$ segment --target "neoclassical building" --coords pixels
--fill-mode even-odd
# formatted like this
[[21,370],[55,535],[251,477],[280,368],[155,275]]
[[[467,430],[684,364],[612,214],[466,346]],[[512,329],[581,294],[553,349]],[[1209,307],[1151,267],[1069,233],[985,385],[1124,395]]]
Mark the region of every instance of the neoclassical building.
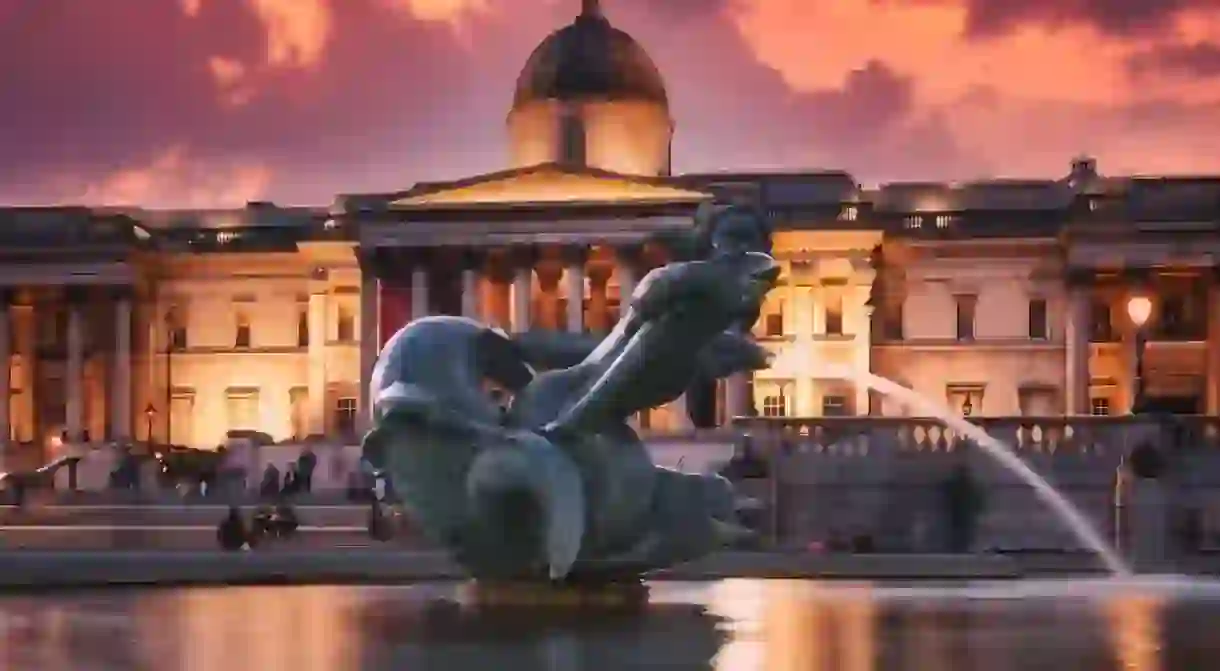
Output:
[[258,202],[233,210],[179,211],[74,206],[0,209],[0,359],[7,384],[0,383],[0,435],[39,450],[65,435],[71,440],[144,439],[213,448],[233,432],[263,432],[275,440],[355,440],[368,415],[363,391],[381,342],[412,317],[462,313],[517,331],[536,328],[605,332],[642,275],[671,257],[658,235],[688,228],[702,203],[750,202],[766,212],[776,228],[775,251],[787,270],[755,330],[777,355],[771,369],[721,382],[636,420],[645,432],[676,432],[742,415],[903,415],[910,410],[840,378],[842,370],[870,370],[968,413],[992,416],[1126,413],[1133,401],[1135,332],[1125,306],[1133,295],[1151,299],[1144,376],[1148,396],[1163,408],[1186,413],[1220,413],[1220,177],[1103,176],[1092,159],[1078,158],[1064,175],[1041,180],[887,184],[866,189],[846,172],[671,174],[670,149],[674,128],[661,75],[641,47],[586,0],[579,17],[541,42],[521,72],[506,123],[513,161],[509,169],[450,182],[424,182],[394,193],[339,194],[330,207],[288,208]]

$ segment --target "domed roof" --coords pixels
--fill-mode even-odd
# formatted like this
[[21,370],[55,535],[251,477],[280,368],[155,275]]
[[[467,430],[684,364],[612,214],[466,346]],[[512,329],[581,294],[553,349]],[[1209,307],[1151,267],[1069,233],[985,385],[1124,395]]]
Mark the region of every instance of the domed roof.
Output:
[[601,13],[596,0],[584,0],[583,11],[571,24],[552,33],[532,53],[518,78],[513,105],[515,109],[535,100],[571,100],[587,98],[603,98],[615,100],[645,100],[667,105],[667,94],[660,73],[646,52],[629,34],[612,26]]

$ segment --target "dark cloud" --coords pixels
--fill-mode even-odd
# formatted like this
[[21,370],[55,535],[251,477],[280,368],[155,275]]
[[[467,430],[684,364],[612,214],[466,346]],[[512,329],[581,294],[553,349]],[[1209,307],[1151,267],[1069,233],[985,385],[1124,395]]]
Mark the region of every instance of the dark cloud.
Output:
[[[1088,25],[1107,35],[1122,37],[1157,35],[1173,30],[1175,20],[1185,11],[1196,9],[1207,10],[1220,9],[1220,0],[966,0],[967,18],[965,28],[967,36],[983,39],[1004,35],[1024,26],[1035,25],[1053,28],[1060,28],[1072,25]],[[877,4],[960,4],[955,0],[872,0]]]
[[1172,77],[1185,78],[1211,78],[1220,76],[1220,45],[1209,43],[1195,43],[1193,44],[1175,44],[1163,45],[1133,54],[1127,61],[1128,70],[1136,78]]
[[[206,0],[198,17],[187,17],[173,0],[0,0],[0,148],[0,199],[47,200],[75,196],[55,178],[96,181],[125,168],[146,166],[171,147],[179,147],[188,161],[258,162],[271,170],[267,198],[324,204],[335,192],[401,188],[415,182],[497,170],[506,165],[505,117],[518,71],[537,42],[577,11],[504,12],[474,16],[457,31],[445,23],[415,21],[383,0],[334,1],[334,26],[323,59],[313,68],[272,68],[263,63],[268,46],[265,28],[246,0]],[[686,172],[786,166],[848,167],[866,176],[956,165],[960,155],[941,119],[912,119],[914,83],[881,62],[862,63],[838,88],[796,93],[776,70],[759,62],[728,14],[735,0],[623,0],[605,8],[613,23],[635,34],[665,75],[676,125],[675,167]],[[245,66],[239,85],[249,93],[244,105],[231,106],[209,70],[209,61],[219,58]]]

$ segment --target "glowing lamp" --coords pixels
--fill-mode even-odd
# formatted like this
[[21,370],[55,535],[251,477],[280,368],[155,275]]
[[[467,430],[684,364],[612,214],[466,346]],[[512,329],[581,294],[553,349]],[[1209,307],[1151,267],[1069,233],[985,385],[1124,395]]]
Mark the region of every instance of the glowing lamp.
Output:
[[1134,325],[1138,328],[1142,328],[1147,322],[1151,314],[1152,308],[1152,304],[1151,300],[1143,296],[1137,296],[1129,299],[1127,303],[1127,312]]

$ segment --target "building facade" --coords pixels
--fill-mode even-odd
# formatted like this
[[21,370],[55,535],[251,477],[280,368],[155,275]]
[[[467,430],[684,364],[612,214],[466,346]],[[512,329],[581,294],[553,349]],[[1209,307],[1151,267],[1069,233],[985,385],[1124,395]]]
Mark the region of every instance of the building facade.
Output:
[[870,190],[844,172],[670,174],[669,149],[673,128],[661,77],[643,50],[587,1],[579,18],[541,43],[519,79],[508,121],[514,168],[452,182],[419,184],[396,193],[340,194],[328,208],[283,208],[264,202],[233,210],[187,211],[72,207],[0,208],[1,361],[0,436],[41,451],[58,441],[144,440],[213,448],[235,432],[258,432],[274,440],[355,440],[369,415],[364,391],[380,345],[409,319],[429,314],[465,314],[517,331],[535,328],[606,332],[642,274],[674,256],[658,239],[691,226],[696,209],[707,202],[756,204],[771,219],[785,278],[768,300],[755,332],[777,355],[771,369],[721,382],[636,420],[646,431],[676,432],[742,415],[906,415],[912,410],[845,379],[854,371],[872,371],[965,413],[990,416],[1126,413],[1134,398],[1136,333],[1125,306],[1133,295],[1151,299],[1144,377],[1148,398],[1167,411],[1215,414],[1220,405],[1220,177],[1104,177],[1090,158],[1077,159],[1064,176],[1043,180],[887,184]]

